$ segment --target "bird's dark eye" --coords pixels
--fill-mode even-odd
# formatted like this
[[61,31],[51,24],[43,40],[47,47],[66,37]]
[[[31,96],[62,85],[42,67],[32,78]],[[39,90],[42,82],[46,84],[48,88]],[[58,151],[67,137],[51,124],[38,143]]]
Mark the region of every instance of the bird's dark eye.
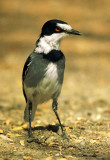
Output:
[[61,31],[62,30],[58,27],[56,27],[55,30],[57,32]]

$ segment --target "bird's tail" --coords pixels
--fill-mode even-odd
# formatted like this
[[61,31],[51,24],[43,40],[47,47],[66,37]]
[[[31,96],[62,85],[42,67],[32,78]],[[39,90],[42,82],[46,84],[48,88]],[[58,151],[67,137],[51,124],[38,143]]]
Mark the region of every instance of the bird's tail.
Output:
[[[27,102],[26,107],[24,113],[24,118],[25,122],[29,122],[29,104]],[[32,106],[31,120],[32,122],[34,120],[36,108],[38,108],[36,106]]]

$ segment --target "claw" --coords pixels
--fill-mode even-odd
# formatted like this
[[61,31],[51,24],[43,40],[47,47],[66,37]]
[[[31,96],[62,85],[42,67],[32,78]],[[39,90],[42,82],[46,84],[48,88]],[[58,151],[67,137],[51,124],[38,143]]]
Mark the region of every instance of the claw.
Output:
[[35,138],[33,137],[29,137],[27,140],[28,143],[34,142],[35,140]]
[[69,143],[69,139],[65,133],[66,132],[63,132],[62,137],[64,140],[66,139]]

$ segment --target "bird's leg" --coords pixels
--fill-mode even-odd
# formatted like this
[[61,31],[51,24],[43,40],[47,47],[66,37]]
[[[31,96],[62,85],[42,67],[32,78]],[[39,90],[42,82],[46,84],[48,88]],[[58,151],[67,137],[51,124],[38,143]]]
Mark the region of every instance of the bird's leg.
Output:
[[29,105],[29,109],[28,107],[29,111],[29,127],[28,134],[29,138],[34,138],[32,133],[31,120],[32,108],[32,104],[30,100]]
[[52,106],[52,108],[59,122],[62,132],[62,134],[63,138],[64,138],[68,139],[64,130],[63,125],[62,125],[59,117],[57,112],[57,108],[58,104],[57,101],[53,101]]
[[30,100],[29,105],[29,109],[28,107],[29,111],[29,128],[28,133],[29,139],[28,137],[27,142],[32,143],[30,142],[35,142],[41,144],[41,141],[40,143],[38,139],[34,139],[36,138],[33,136],[31,124],[31,120],[32,108],[32,102]]

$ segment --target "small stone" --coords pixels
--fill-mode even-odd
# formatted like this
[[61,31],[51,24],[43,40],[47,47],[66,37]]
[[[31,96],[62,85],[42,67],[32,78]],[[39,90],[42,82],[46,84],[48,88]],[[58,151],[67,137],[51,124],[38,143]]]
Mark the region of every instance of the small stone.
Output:
[[58,153],[54,156],[60,156],[60,154]]
[[56,160],[67,160],[67,158],[59,158]]
[[20,143],[23,147],[25,145],[24,142],[24,140],[20,140]]
[[0,134],[3,134],[3,131],[0,127]]
[[32,157],[28,156],[24,156],[23,159],[24,160],[34,160]]
[[4,139],[2,140],[12,141],[13,141],[13,140],[4,135],[0,135],[0,138]]
[[49,144],[56,141],[56,137],[55,136],[51,136],[48,138],[47,139],[45,142],[48,144]]
[[25,154],[22,152],[14,152],[14,155],[17,156],[23,156]]
[[53,160],[53,157],[47,157],[42,160]]

